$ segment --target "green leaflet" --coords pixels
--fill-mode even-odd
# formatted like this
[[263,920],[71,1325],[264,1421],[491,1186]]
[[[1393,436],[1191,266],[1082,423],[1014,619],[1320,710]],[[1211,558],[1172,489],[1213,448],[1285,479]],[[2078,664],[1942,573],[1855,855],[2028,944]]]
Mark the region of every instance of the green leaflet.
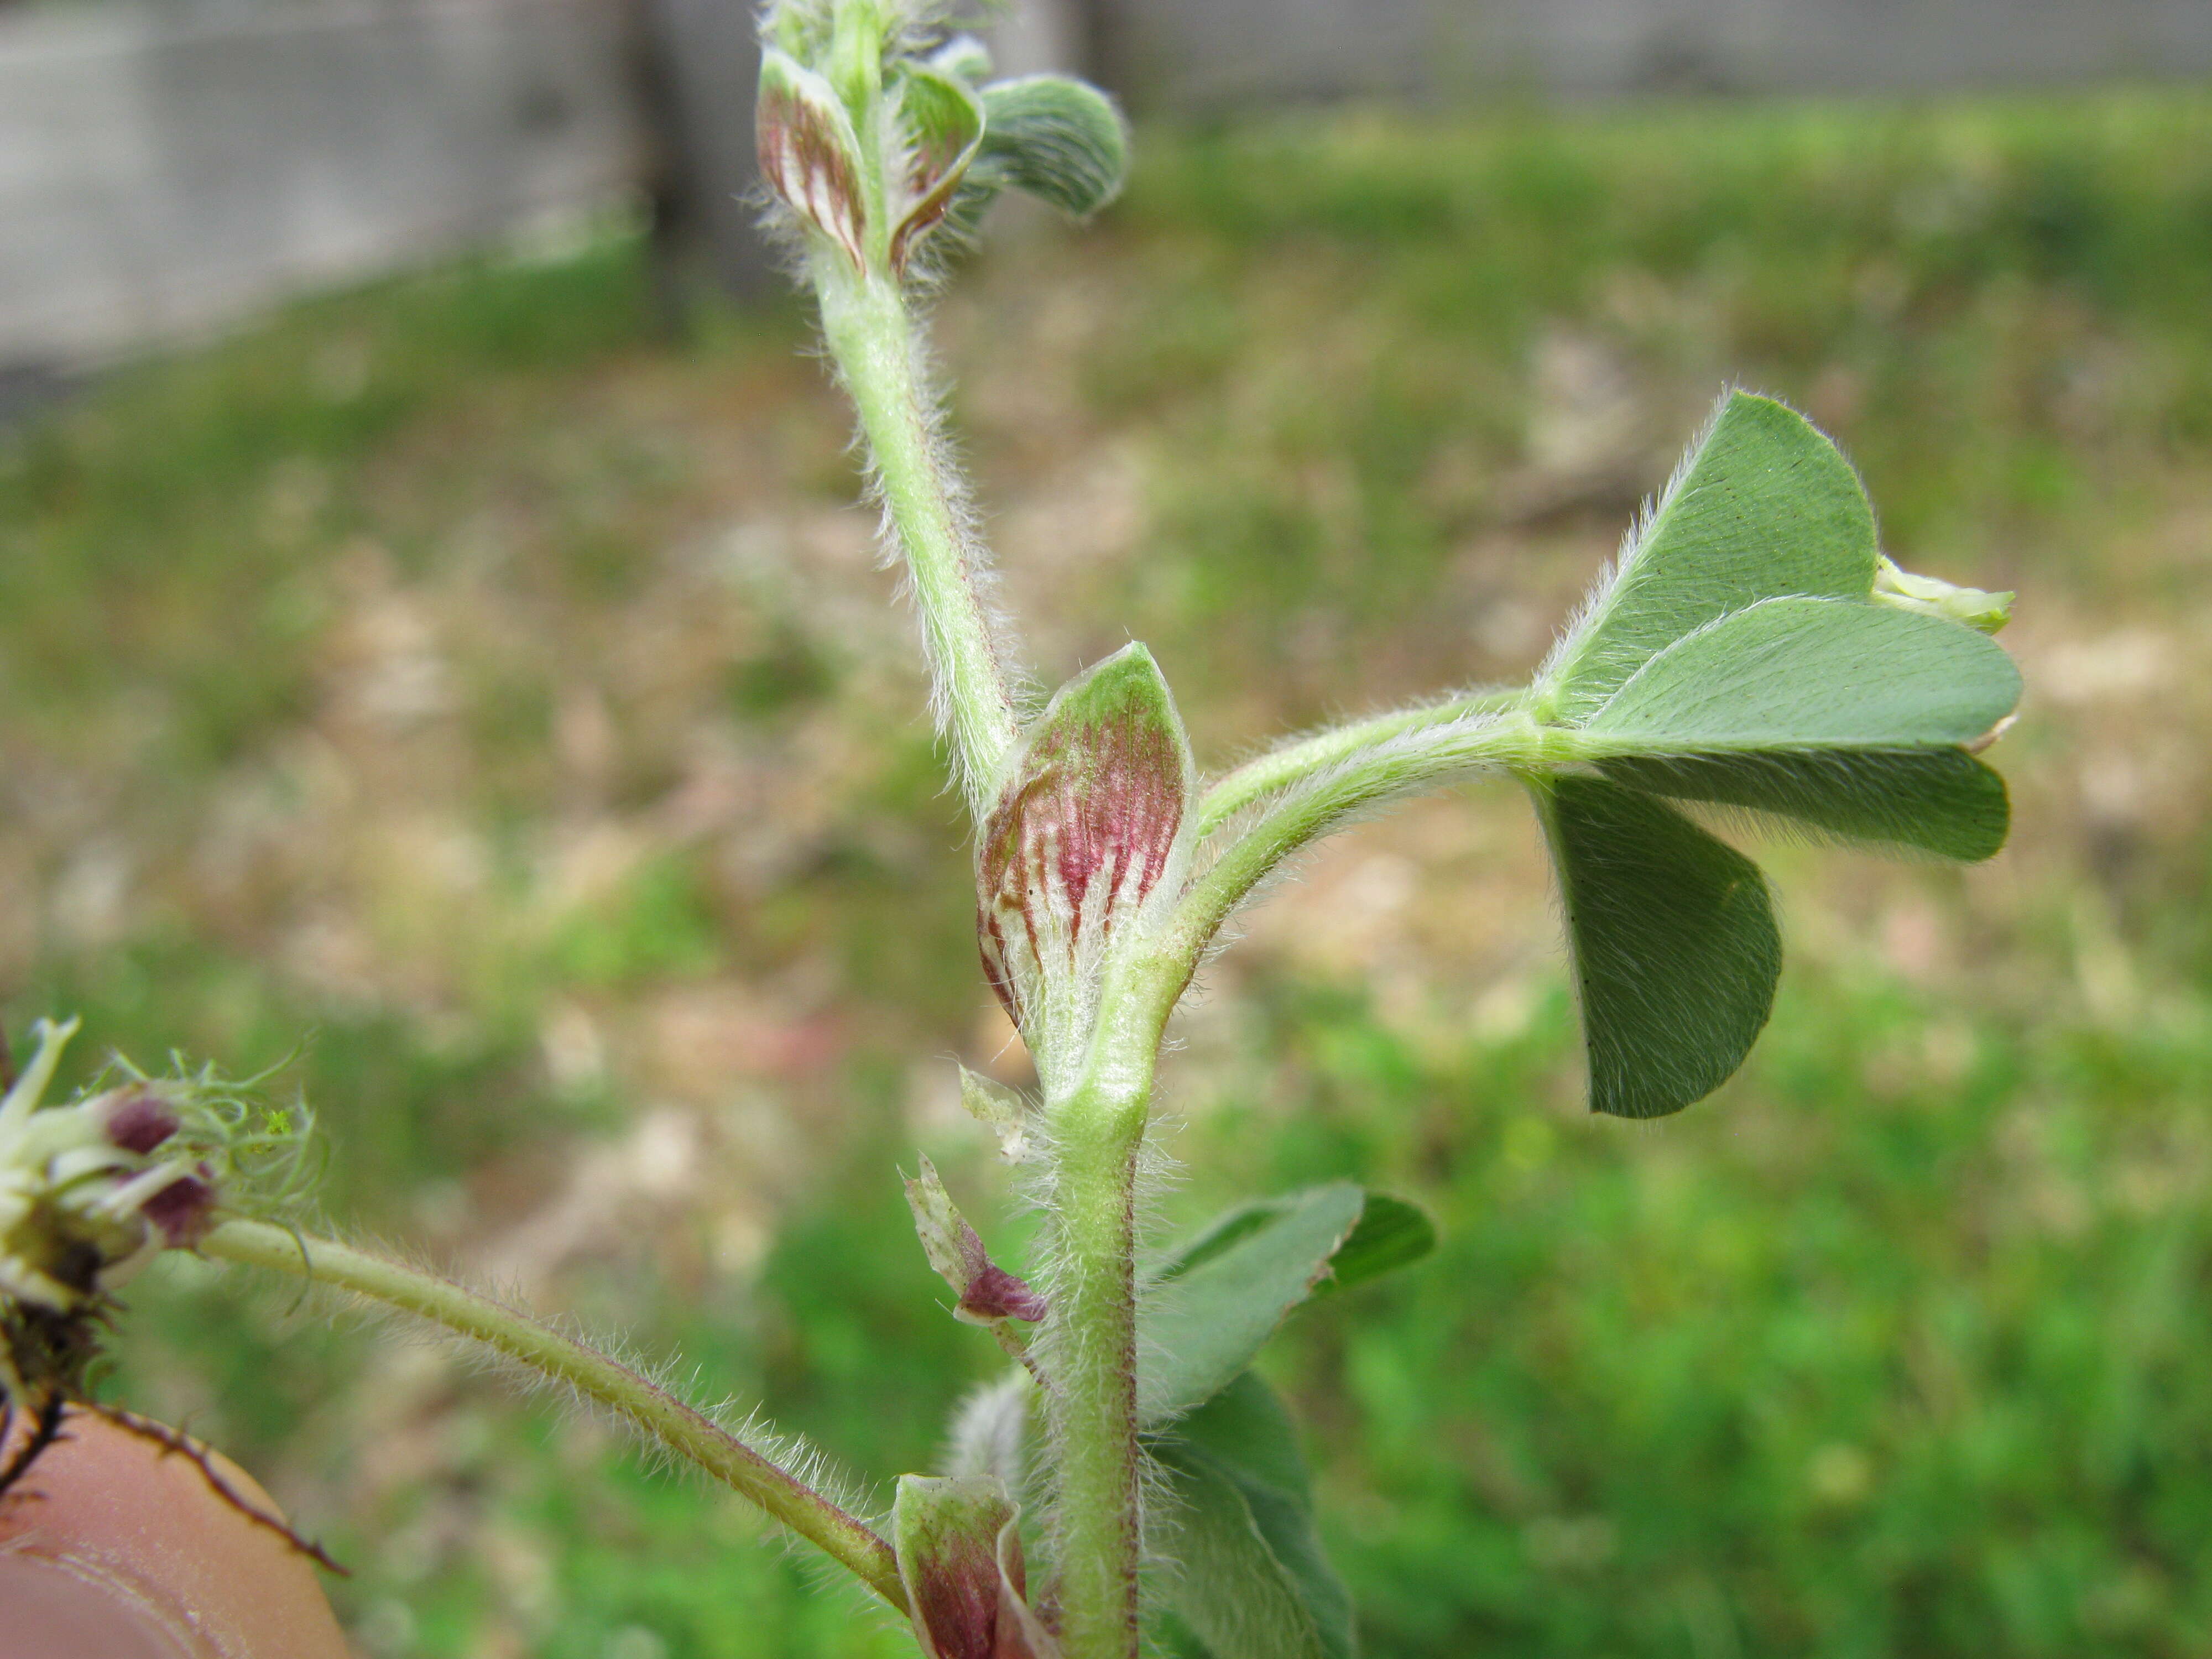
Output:
[[1944,617],[1834,599],[1783,599],[1763,602],[1723,618],[1656,653],[1589,719],[1583,730],[1605,775],[1656,793],[1786,816],[1836,837],[1911,848],[1972,862],[2001,848],[2009,824],[2003,781],[1960,747],[1982,737],[2009,712],[2020,695],[2020,677],[2009,657],[1983,634]]
[[1681,752],[1832,747],[1897,748],[1970,743],[1985,735],[2018,702],[2021,680],[2008,655],[1987,635],[1948,619],[1882,606],[1830,599],[1786,598],[1753,605],[1684,637],[1653,656],[1583,723],[1583,731],[1617,751]]
[[1351,1600],[1323,1553],[1312,1519],[1310,1479],[1289,1417],[1271,1389],[1246,1370],[1150,1446],[1176,1502],[1164,1508],[1163,1547],[1179,1569],[1163,1592],[1169,1606],[1215,1659],[1350,1659],[1356,1649]]
[[963,219],[973,219],[1001,188],[1019,188],[1076,217],[1086,217],[1105,206],[1120,192],[1127,168],[1127,137],[1118,112],[1107,95],[1085,82],[1063,76],[1042,75],[1002,81],[982,88],[981,95],[986,118],[984,139],[958,210]]
[[1312,1295],[1364,1281],[1419,1259],[1435,1247],[1435,1231],[1425,1214],[1411,1204],[1339,1182],[1241,1206],[1225,1212],[1151,1265],[1143,1279],[1139,1311],[1139,1413],[1148,1427],[1210,1399],[1242,1371],[1289,1311]]
[[1138,1313],[1138,1404],[1139,1422],[1150,1425],[1205,1402],[1242,1371],[1290,1310],[1311,1295],[1337,1249],[1351,1237],[1364,1206],[1364,1194],[1357,1185],[1339,1182],[1231,1213],[1206,1231],[1190,1249],[1165,1265],[1141,1292]]
[[1738,1067],[1768,1017],[1782,955],[1763,878],[1752,862],[1658,801],[1606,779],[1570,775],[1528,780],[1549,842],[1558,878],[1582,1013],[1594,1110],[1638,1119],[1668,1115],[1711,1093]]
[[1624,757],[1599,762],[1603,775],[1650,793],[1786,817],[1819,834],[1849,842],[1919,850],[1948,860],[1979,862],[2001,849],[2009,829],[2009,802],[2003,778],[1962,750],[1948,747],[1917,750],[1838,750]]
[[1427,1214],[1413,1204],[1382,1194],[1369,1193],[1361,1216],[1352,1232],[1330,1260],[1330,1274],[1317,1289],[1316,1295],[1342,1291],[1417,1261],[1432,1252],[1437,1242],[1435,1225]]
[[1434,1225],[1419,1207],[1342,1182],[1237,1206],[1153,1261],[1145,1274],[1139,1311],[1139,1419],[1149,1425],[1204,1402],[1242,1370],[1290,1310],[1310,1296],[1355,1285],[1418,1260],[1435,1248]]
[[1653,653],[1718,617],[1767,599],[1796,594],[1866,599],[1874,586],[1877,556],[1874,520],[1856,473],[1829,441],[1799,415],[1771,399],[1739,392],[1730,393],[1645,523],[1632,537],[1613,574],[1547,667],[1540,700],[1552,717],[1573,725],[1588,717]]

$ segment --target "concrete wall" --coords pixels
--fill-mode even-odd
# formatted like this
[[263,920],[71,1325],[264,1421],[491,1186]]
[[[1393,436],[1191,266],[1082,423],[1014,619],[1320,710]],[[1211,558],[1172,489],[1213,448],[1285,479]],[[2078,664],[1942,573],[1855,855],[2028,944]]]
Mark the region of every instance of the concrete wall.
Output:
[[645,148],[635,99],[635,55],[621,9],[605,0],[418,0],[405,4],[319,3],[220,21],[182,22],[117,8],[0,15],[0,364],[80,360],[219,325],[281,295],[389,270],[513,232],[538,218],[619,196],[639,179]]
[[2100,79],[2212,75],[2212,0],[1097,0],[1103,74],[1139,108],[1200,108],[1263,97],[1407,93],[1436,98],[1512,88],[1583,95],[1658,89],[1834,92],[2079,82]]
[[[752,184],[750,0],[299,0],[246,11],[133,10],[118,3],[27,14],[0,3],[0,405],[28,370],[79,363],[217,325],[293,293],[376,275],[507,235],[536,220],[641,192],[655,204],[668,277],[692,270],[738,292],[768,279],[743,195]],[[1140,111],[1361,93],[1448,98],[1514,88],[1586,95],[1654,88],[1844,91],[2212,74],[2212,0],[1025,0],[995,31],[1002,69],[1088,68]]]

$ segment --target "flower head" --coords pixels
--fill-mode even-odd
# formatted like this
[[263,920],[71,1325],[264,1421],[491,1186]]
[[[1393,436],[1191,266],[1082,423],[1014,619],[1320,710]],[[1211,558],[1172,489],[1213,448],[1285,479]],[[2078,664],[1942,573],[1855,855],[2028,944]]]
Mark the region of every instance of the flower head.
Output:
[[268,1115],[240,1101],[210,1074],[156,1080],[128,1073],[124,1081],[61,1104],[44,1102],[64,1049],[78,1026],[39,1022],[36,1053],[0,1103],[0,1300],[70,1319],[87,1311],[164,1248],[190,1248],[206,1234],[240,1176],[266,1174],[272,1158],[288,1172],[295,1166],[302,1134],[289,1114]]

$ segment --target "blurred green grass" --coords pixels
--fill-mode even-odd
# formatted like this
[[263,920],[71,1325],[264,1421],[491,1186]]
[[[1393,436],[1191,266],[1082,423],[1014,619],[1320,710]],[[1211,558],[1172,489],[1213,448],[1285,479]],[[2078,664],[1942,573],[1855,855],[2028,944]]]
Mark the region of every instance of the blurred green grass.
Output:
[[[2033,691],[2005,764],[2021,830],[1996,866],[1966,874],[1778,849],[1792,964],[1775,1022],[1740,1082],[1658,1128],[1582,1119],[1568,1009],[1526,827],[1498,790],[1367,830],[1258,913],[1170,1065],[1182,1219],[1253,1190],[1351,1175],[1431,1204],[1447,1242],[1423,1268],[1301,1316],[1269,1362],[1306,1424],[1373,1655],[2195,1655],[2212,1642],[2212,1352],[2200,1333],[2212,1255],[2212,933],[2203,922],[2212,690],[2191,644],[2212,606],[2212,98],[2189,90],[1908,106],[1687,106],[1446,121],[1360,113],[1145,134],[1129,200],[1083,236],[1027,234],[979,261],[942,313],[957,407],[1048,676],[1138,635],[1162,655],[1208,757],[1344,708],[1525,668],[1725,380],[1791,397],[1845,443],[1905,563],[2025,595],[2016,638]],[[951,1056],[1012,1065],[968,964],[965,862],[843,439],[794,306],[656,337],[641,249],[617,238],[560,261],[491,261],[295,308],[233,341],[127,372],[0,446],[0,976],[9,1018],[81,1010],[93,1044],[287,1069],[328,1126],[337,1221],[460,1259],[765,1409],[877,1479],[928,1463],[945,1413],[992,1354],[941,1312],[890,1170],[924,1144],[981,1215],[1006,1185],[945,1102]],[[224,1443],[358,1568],[335,1592],[365,1653],[632,1659],[894,1654],[902,1644],[720,1501],[445,1358],[177,1262],[135,1287],[112,1388]]]

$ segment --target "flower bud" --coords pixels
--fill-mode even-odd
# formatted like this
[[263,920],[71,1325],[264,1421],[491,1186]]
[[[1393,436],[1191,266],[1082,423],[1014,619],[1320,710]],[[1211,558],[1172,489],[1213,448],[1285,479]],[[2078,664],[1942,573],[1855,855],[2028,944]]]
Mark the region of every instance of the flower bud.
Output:
[[141,1084],[112,1091],[84,1103],[84,1109],[100,1120],[106,1140],[115,1147],[140,1155],[152,1152],[176,1133],[182,1121],[177,1108],[149,1086]]
[[1028,1032],[1040,1000],[1077,989],[1111,934],[1152,894],[1174,860],[1190,787],[1188,747],[1169,690],[1146,648],[1133,643],[1062,686],[1028,734],[980,837],[977,864],[979,945],[987,975],[1015,1023]]
[[13,1302],[68,1319],[82,1316],[163,1248],[193,1248],[207,1235],[233,1190],[293,1172],[306,1121],[290,1113],[255,1111],[228,1095],[211,1075],[153,1082],[140,1079],[71,1103],[48,1105],[41,1098],[76,1024],[40,1023],[38,1051],[0,1105],[0,1318]]
[[188,1249],[198,1244],[215,1224],[217,1194],[210,1166],[201,1164],[192,1174],[182,1174],[156,1190],[140,1206],[140,1212],[155,1227],[167,1247]]

